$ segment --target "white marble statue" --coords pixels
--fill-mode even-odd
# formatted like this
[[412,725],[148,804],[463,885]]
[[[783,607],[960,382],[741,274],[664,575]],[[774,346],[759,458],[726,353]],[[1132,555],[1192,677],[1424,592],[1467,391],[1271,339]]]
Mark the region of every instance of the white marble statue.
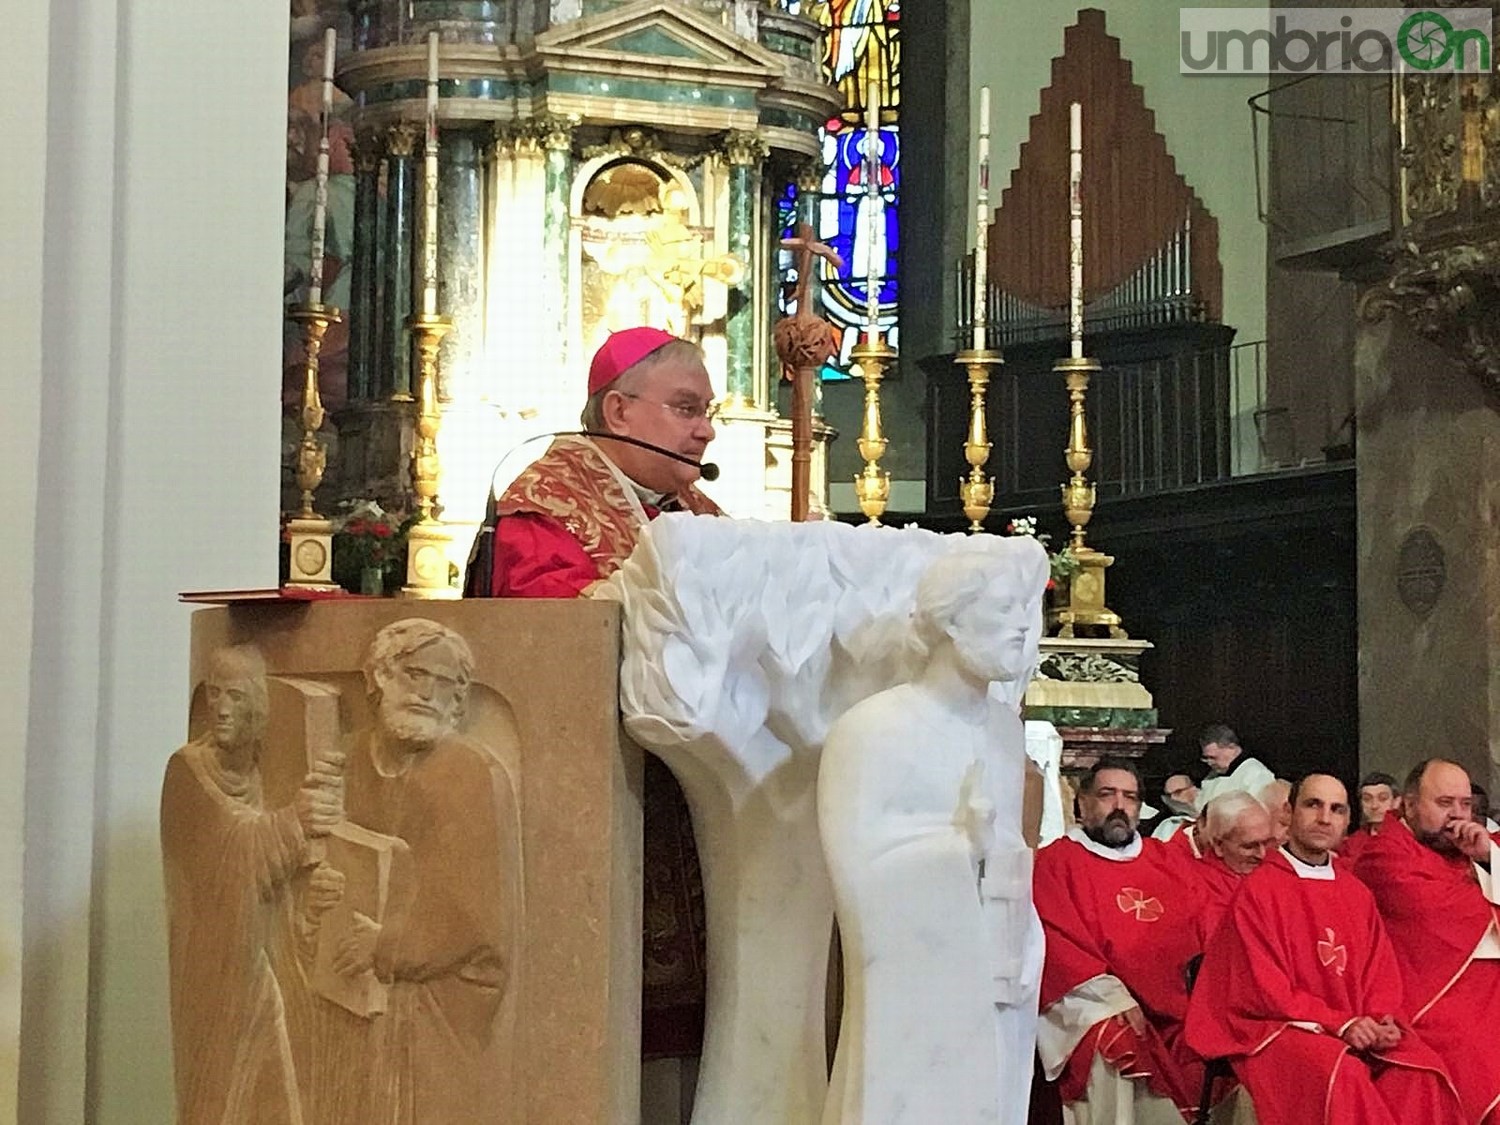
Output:
[[703,872],[708,934],[707,1025],[692,1119],[694,1125],[818,1125],[826,1097],[825,994],[834,901],[818,835],[816,786],[823,741],[833,720],[870,695],[910,679],[920,662],[909,637],[917,580],[936,557],[955,551],[981,551],[1015,558],[1034,549],[1020,540],[940,535],[918,529],[697,519],[667,514],[652,523],[631,558],[600,591],[625,607],[620,700],[628,732],[674,770],[689,803]]
[[1031,899],[1031,854],[1021,830],[1026,737],[1015,703],[1033,673],[1042,626],[1041,597],[1048,562],[1039,546],[1017,542],[1010,556],[964,551],[935,560],[918,585],[913,626],[928,655],[915,679],[879,693],[848,710],[827,733],[818,786],[819,823],[843,945],[845,984],[843,1021],[823,1125],[929,1125],[933,1122],[1024,1125],[1027,1115],[1043,937]]

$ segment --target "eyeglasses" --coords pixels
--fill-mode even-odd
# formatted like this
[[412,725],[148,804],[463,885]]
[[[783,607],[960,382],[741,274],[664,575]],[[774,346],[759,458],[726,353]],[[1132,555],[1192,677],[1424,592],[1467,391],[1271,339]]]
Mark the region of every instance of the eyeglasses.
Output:
[[662,402],[645,398],[632,392],[617,391],[621,396],[658,406],[669,411],[686,421],[706,420],[712,422],[719,416],[721,404],[716,402],[688,404],[684,403]]

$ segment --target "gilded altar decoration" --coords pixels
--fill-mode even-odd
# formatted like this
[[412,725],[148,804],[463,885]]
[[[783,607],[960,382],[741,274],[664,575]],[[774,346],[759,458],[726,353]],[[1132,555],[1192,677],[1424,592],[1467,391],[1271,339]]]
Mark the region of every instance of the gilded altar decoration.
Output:
[[1375,323],[1398,311],[1414,331],[1463,364],[1496,402],[1500,402],[1500,101],[1493,76],[1419,74],[1397,77],[1395,109],[1400,140],[1399,230],[1388,254],[1388,276],[1363,294],[1358,307],[1362,318]]
[[746,263],[733,254],[712,254],[710,231],[694,223],[695,200],[687,183],[638,159],[607,165],[584,190],[582,227],[584,339],[591,349],[612,332],[643,324],[659,327],[675,336],[689,337],[694,318],[704,305],[703,285],[708,281],[734,286],[745,275]]

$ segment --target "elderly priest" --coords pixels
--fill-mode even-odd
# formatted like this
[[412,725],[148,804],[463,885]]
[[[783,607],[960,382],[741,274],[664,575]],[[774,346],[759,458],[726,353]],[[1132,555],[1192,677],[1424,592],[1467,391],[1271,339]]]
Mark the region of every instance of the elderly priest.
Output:
[[1371,889],[1386,925],[1400,969],[1414,1028],[1446,1060],[1470,1122],[1494,1125],[1500,1121],[1500,1053],[1488,1028],[1500,1009],[1500,892],[1494,882],[1500,847],[1484,825],[1473,820],[1470,777],[1459,764],[1431,758],[1413,768],[1404,786],[1402,815],[1387,815],[1379,833],[1370,837],[1353,868]]
[[582,434],[562,435],[500,495],[470,557],[467,596],[575,597],[614,572],[632,551],[642,528],[660,512],[674,510],[717,515],[717,506],[694,485],[703,472],[702,456],[714,436],[712,389],[699,346],[655,328],[639,327],[613,333],[597,351],[590,366],[587,401],[581,414]]
[[1332,857],[1349,824],[1348,798],[1344,785],[1332,776],[1312,774],[1294,786],[1288,842],[1244,879],[1223,921],[1209,941],[1188,1012],[1185,1034],[1188,1046],[1206,1058],[1227,1057],[1249,1091],[1260,1125],[1458,1125],[1465,1120],[1443,1060],[1415,1034],[1403,1015],[1401,980],[1394,954],[1369,891]]
[[[470,556],[465,596],[569,598],[585,595],[622,566],[649,521],[666,510],[718,515],[718,507],[694,485],[704,471],[701,457],[714,436],[712,388],[699,346],[655,328],[639,327],[612,333],[593,357],[581,419],[583,434],[561,436],[499,496]],[[706,956],[701,884],[689,812],[680,787],[664,763],[647,754],[644,769],[645,840],[644,877],[645,914],[642,1049],[647,1059],[697,1055],[702,1035]]]

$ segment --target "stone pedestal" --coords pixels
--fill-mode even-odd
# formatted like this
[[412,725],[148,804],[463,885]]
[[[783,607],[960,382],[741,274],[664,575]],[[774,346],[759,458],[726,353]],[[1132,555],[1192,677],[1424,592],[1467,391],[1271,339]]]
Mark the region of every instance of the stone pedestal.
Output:
[[[386,722],[368,690],[380,665],[370,646],[381,629],[412,617],[441,624],[467,642],[474,668],[455,733],[443,736],[487,760],[518,842],[501,853],[520,857],[519,869],[505,874],[509,892],[448,879],[444,895],[417,879],[416,905],[390,958],[398,967],[422,944],[461,949],[467,929],[490,923],[511,935],[500,963],[478,962],[460,972],[441,965],[405,987],[455,1006],[485,973],[502,979],[495,1025],[505,1040],[501,1104],[468,1105],[444,1122],[486,1125],[514,1122],[638,1122],[641,964],[641,753],[620,739],[617,719],[618,607],[595,602],[497,601],[438,603],[352,601],[248,605],[197,612],[192,625],[190,759],[225,735],[222,705],[210,713],[207,681],[211,655],[229,645],[253,644],[264,657],[266,725],[259,755],[263,811],[286,810],[312,763],[337,748],[346,752],[350,838],[360,839],[353,810],[370,792],[357,789],[359,754],[372,758],[388,801],[399,777],[419,775],[420,763],[392,774],[369,749],[373,732]],[[201,935],[227,959],[223,987],[229,991],[269,951],[304,1106],[358,1097],[346,1088],[364,1055],[330,1087],[309,1093],[308,1073],[329,1062],[318,1028],[349,1036],[350,1021],[410,1019],[432,1027],[433,1013],[401,1004],[394,985],[386,1012],[351,1016],[293,970],[276,934],[233,932],[226,917],[223,934]],[[272,917],[299,918],[298,882],[321,854],[332,864],[339,849],[315,836],[300,859],[277,856],[267,862],[299,866],[290,884],[271,876],[260,892]],[[464,1053],[490,1049],[470,1042],[435,1044],[392,1061],[389,1088],[397,1091],[413,1071],[458,1067]],[[435,823],[450,792],[456,804],[475,797],[444,788],[431,774],[404,797],[425,802],[417,812],[398,804],[412,824]],[[407,841],[418,877],[450,839],[468,839],[473,853],[487,850],[470,825]],[[191,910],[194,870],[225,883],[226,862],[179,869],[175,892],[169,863],[175,945],[183,910]],[[476,854],[453,854],[438,871],[484,871]],[[435,690],[430,674],[402,669],[412,692]],[[303,1109],[306,1125],[325,1125],[335,1118],[319,1109]],[[385,1038],[380,1028],[355,1022],[373,1044]],[[232,1002],[227,993],[198,998],[203,1006]],[[250,818],[258,798],[253,785],[242,801]],[[365,831],[366,848],[395,839]],[[452,1084],[471,1083],[472,1076],[454,1070]],[[285,811],[276,815],[283,830],[296,821]],[[391,895],[396,898],[397,864],[391,865]],[[350,874],[345,893],[355,894],[356,874]],[[216,1057],[237,1057],[231,1044]]]
[[1500,782],[1500,573],[1500,413],[1479,380],[1392,317],[1380,324],[1360,324],[1354,356],[1359,423],[1357,477],[1360,770],[1388,770],[1400,779],[1417,760],[1433,754],[1454,758],[1493,793]]

